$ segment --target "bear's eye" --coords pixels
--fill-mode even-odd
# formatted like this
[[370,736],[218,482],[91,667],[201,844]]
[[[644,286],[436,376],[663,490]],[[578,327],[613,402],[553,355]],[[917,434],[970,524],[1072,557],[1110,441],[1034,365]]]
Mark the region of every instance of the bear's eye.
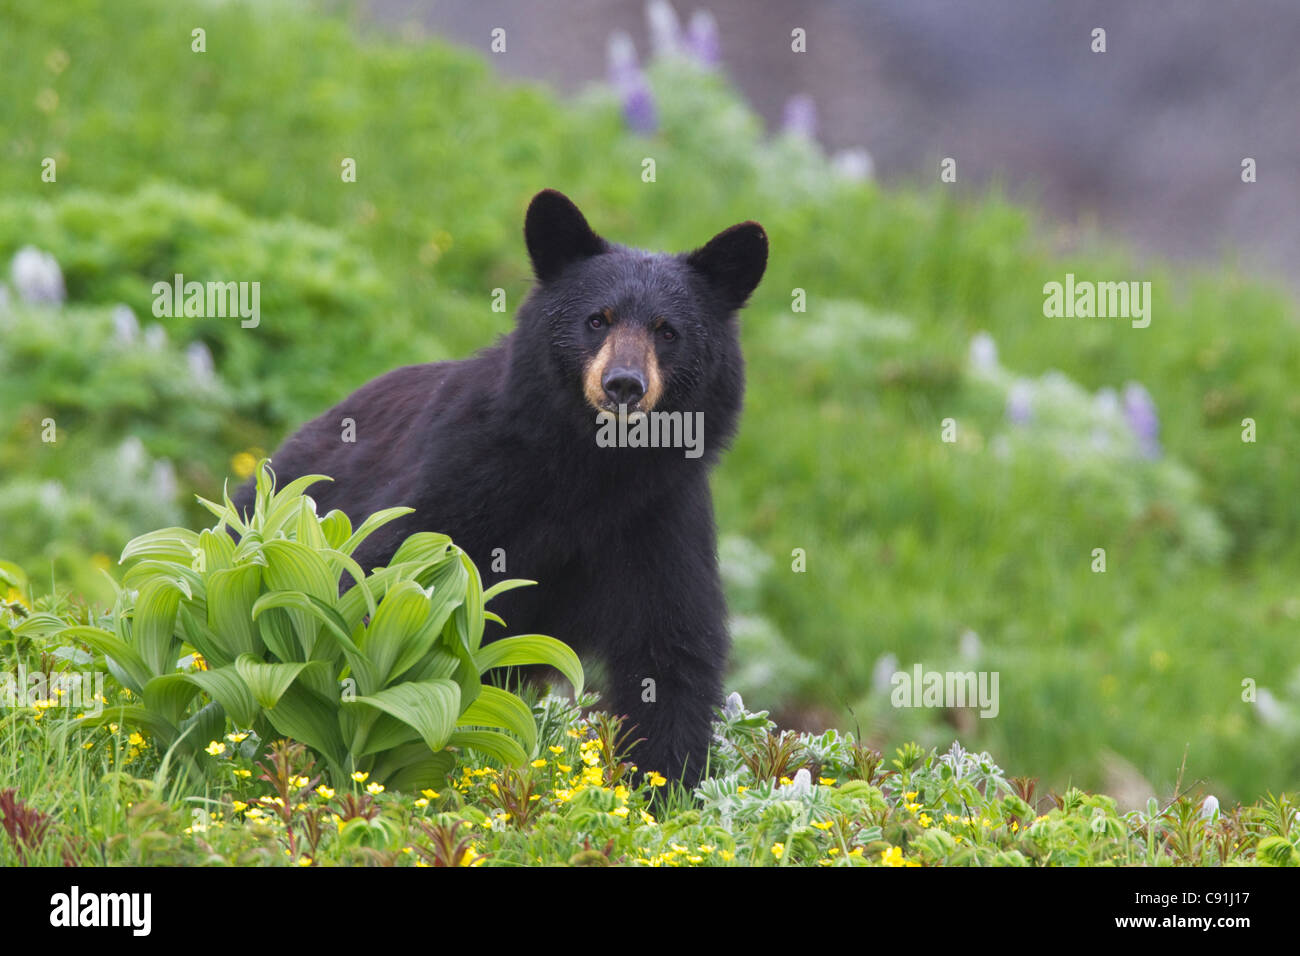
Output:
[[676,331],[671,327],[665,324],[660,327],[659,332],[660,335],[663,340],[669,342],[674,341],[677,337]]
[[599,329],[604,328],[606,319],[602,313],[595,313],[590,316],[588,320],[589,327],[593,329]]

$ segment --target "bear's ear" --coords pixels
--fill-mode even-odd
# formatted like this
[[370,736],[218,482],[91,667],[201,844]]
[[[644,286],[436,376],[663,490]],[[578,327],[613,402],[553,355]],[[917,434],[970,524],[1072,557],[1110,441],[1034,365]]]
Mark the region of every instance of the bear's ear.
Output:
[[767,262],[768,244],[766,233],[758,222],[748,221],[725,230],[686,257],[686,262],[709,281],[731,310],[742,307],[763,276]]
[[534,196],[527,210],[524,229],[525,241],[537,279],[543,283],[552,280],[571,262],[599,254],[607,250],[606,242],[593,232],[582,213],[568,197],[554,189],[546,189]]

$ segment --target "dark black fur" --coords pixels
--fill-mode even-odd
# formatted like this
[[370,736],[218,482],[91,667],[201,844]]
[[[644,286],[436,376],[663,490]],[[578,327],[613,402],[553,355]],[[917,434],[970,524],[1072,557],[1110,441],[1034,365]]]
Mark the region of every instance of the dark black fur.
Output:
[[[528,210],[524,233],[538,283],[518,311],[516,330],[470,359],[398,368],[366,385],[290,437],[271,459],[279,485],[308,472],[335,478],[310,490],[322,513],[338,507],[356,523],[380,508],[406,504],[417,510],[372,535],[355,555],[365,570],[385,564],[403,537],[420,530],[445,532],[475,560],[487,584],[505,577],[533,578],[540,585],[508,592],[492,602],[512,633],[542,633],[567,641],[585,660],[600,659],[605,668],[605,706],[628,717],[644,741],[632,754],[640,768],[695,780],[707,755],[712,709],[720,700],[729,645],[707,472],[736,430],[744,390],[736,314],[763,275],[767,238],[756,222],[732,227],[692,254],[651,254],[606,242],[591,231],[579,210],[562,194],[549,190],[536,195]],[[653,337],[664,386],[658,410],[704,411],[704,456],[688,459],[681,449],[600,448],[596,442],[596,410],[583,398],[582,371],[600,347],[602,333],[588,321],[605,308],[624,322],[644,325],[667,318],[677,338]],[[490,571],[495,548],[505,549],[506,574]],[[252,482],[234,497],[241,510],[251,509]],[[355,444],[341,441],[344,418],[355,419]],[[655,680],[656,701],[643,702],[643,680]]]

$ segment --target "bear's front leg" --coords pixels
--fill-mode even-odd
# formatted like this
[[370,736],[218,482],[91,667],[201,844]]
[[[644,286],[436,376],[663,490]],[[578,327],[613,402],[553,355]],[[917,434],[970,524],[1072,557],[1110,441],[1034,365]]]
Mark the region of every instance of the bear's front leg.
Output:
[[602,707],[623,717],[629,740],[639,740],[629,755],[641,775],[654,771],[693,789],[706,769],[715,707],[720,705],[726,654],[725,631],[721,621],[685,621],[670,613],[648,616],[649,631],[638,630],[638,640],[617,648],[609,657],[607,695]]
[[631,731],[631,739],[644,738],[630,754],[642,775],[654,771],[693,786],[703,774],[708,756],[715,707],[720,707],[729,648],[725,602],[718,569],[712,510],[706,487],[697,494],[677,494],[673,509],[654,508],[653,517],[605,552],[606,564],[586,594],[600,596],[602,630],[591,634],[606,671],[604,708],[625,718],[624,728]]

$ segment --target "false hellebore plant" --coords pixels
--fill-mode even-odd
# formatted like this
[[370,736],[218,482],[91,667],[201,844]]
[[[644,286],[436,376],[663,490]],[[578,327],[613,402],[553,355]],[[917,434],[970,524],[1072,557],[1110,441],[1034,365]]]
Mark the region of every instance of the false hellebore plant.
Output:
[[[456,759],[450,748],[469,748],[507,763],[521,764],[533,754],[537,733],[533,712],[520,697],[481,680],[491,668],[531,664],[554,666],[581,695],[584,671],[570,647],[544,635],[511,636],[481,646],[486,620],[504,623],[484,606],[494,595],[532,581],[506,580],[484,592],[475,564],[445,535],[423,532],[407,537],[388,565],[366,574],[350,555],[370,533],[412,510],[394,507],[369,516],[356,530],[340,510],[318,518],[314,501],[302,492],[325,476],[303,476],[276,493],[270,467],[259,462],[255,511],[245,522],[226,495],[223,504],[199,500],[220,519],[211,530],[165,529],[140,536],[127,544],[120,562],[129,565],[112,614],[113,628],[69,627],[62,634],[103,654],[110,671],[137,702],[110,708],[90,720],[133,726],[183,763],[206,766],[205,745],[224,736],[228,721],[265,739],[281,735],[303,742],[322,756],[336,782],[360,770],[398,790],[440,786]],[[181,672],[177,660],[191,649],[202,656],[207,669]],[[343,575],[356,584],[339,596]]]

